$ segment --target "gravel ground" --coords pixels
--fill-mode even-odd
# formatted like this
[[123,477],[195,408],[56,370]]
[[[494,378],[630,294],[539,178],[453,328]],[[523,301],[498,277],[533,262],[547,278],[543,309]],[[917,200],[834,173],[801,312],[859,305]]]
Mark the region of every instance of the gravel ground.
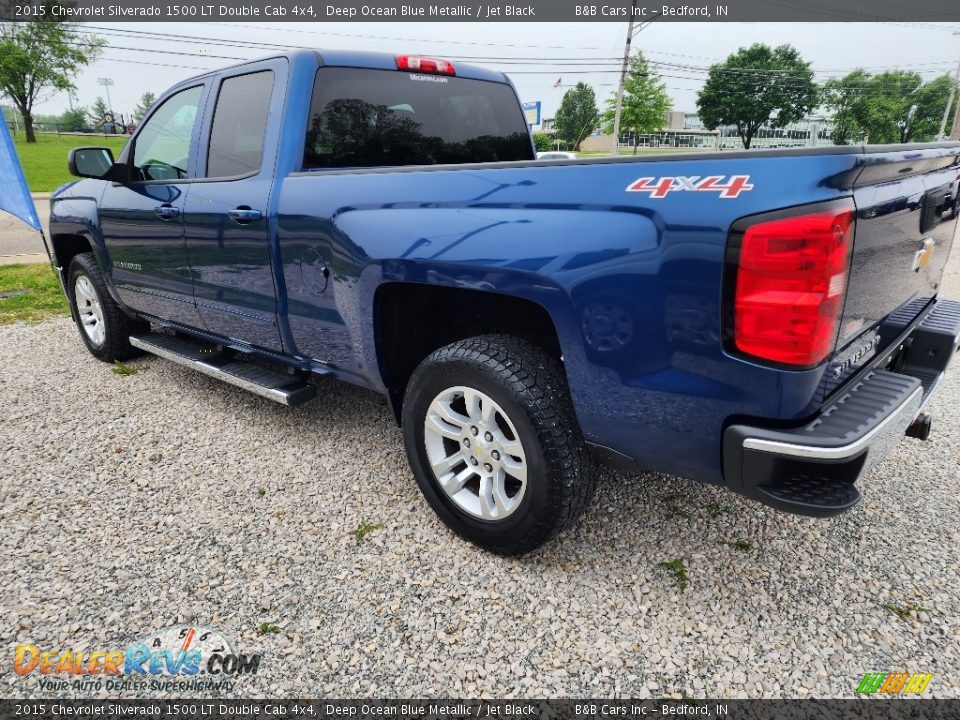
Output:
[[[605,471],[592,507],[577,527],[532,557],[510,560],[488,555],[460,541],[442,526],[419,495],[404,456],[400,436],[379,396],[345,385],[323,382],[319,401],[292,411],[158,359],[139,359],[133,376],[119,376],[87,354],[69,320],[0,328],[0,481],[3,548],[0,564],[0,692],[5,696],[63,696],[11,671],[14,645],[26,641],[53,650],[123,648],[152,629],[186,622],[218,627],[243,652],[265,653],[259,674],[242,678],[223,696],[542,696],[849,697],[865,671],[935,672],[928,696],[960,698],[960,584],[957,579],[960,498],[960,372],[955,365],[930,407],[936,418],[931,443],[906,440],[862,481],[866,502],[845,516],[824,521],[779,514],[721,490],[655,474],[627,476]],[[682,558],[687,576],[686,589],[660,564]],[[954,258],[945,293],[960,297],[960,262]],[[354,533],[361,523],[383,524],[359,542]],[[257,633],[263,622],[278,632]],[[902,620],[890,607],[908,610]]]

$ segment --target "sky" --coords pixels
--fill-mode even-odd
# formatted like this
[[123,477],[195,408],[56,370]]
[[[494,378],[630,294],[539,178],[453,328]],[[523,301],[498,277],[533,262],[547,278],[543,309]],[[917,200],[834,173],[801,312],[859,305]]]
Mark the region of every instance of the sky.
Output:
[[[234,47],[223,43],[265,42],[286,47],[353,49],[420,54],[470,62],[508,72],[524,101],[543,101],[543,117],[552,117],[565,90],[582,80],[594,86],[600,104],[615,91],[626,32],[626,23],[344,23],[85,23],[84,31],[101,35],[109,44],[98,61],[84,69],[76,81],[75,104],[90,107],[98,96],[107,97],[99,78],[111,78],[110,102],[115,112],[128,115],[146,90],[158,95],[175,83],[197,73],[278,52],[279,48]],[[955,71],[960,55],[960,25],[895,23],[699,23],[663,22],[650,24],[636,35],[633,44],[647,55],[665,81],[675,110],[694,111],[697,91],[703,84],[706,66],[753,42],[793,44],[814,67],[819,82],[859,67],[875,72],[890,69],[918,70],[926,80]],[[35,106],[35,114],[57,114],[68,108],[67,93],[57,93]]]

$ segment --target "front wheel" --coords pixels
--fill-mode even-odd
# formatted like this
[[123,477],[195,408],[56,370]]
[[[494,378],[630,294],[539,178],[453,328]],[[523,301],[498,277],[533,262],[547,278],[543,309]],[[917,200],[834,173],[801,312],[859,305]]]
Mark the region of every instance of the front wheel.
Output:
[[106,362],[129,359],[140,353],[129,342],[129,335],[147,330],[149,326],[126,315],[109,294],[105,281],[92,253],[82,253],[75,256],[70,264],[67,275],[67,292],[74,311],[81,337],[91,354]]
[[536,346],[512,336],[490,335],[462,340],[435,351],[413,372],[403,404],[403,431],[409,461],[424,496],[443,521],[459,535],[488,550],[502,555],[518,555],[535,549],[575,521],[590,502],[596,482],[595,471],[584,444],[573,411],[561,363]]

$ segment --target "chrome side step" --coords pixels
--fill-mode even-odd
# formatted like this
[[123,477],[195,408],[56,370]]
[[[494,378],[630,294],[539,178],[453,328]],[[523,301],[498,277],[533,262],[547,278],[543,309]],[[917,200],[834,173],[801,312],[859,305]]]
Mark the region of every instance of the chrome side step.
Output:
[[135,347],[249,391],[253,393],[291,407],[304,403],[317,395],[316,387],[295,376],[281,372],[239,359],[212,345],[205,346],[170,335],[149,333],[130,337],[130,343]]

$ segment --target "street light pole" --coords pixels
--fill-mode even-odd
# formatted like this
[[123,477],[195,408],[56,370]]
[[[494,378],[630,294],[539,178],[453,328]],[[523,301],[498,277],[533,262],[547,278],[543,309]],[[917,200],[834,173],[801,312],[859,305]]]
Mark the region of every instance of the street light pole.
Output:
[[97,83],[105,88],[107,97],[107,102],[109,110],[111,115],[113,115],[112,102],[110,95],[109,88],[114,85],[114,81],[110,78],[104,78],[98,78]]

